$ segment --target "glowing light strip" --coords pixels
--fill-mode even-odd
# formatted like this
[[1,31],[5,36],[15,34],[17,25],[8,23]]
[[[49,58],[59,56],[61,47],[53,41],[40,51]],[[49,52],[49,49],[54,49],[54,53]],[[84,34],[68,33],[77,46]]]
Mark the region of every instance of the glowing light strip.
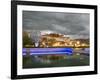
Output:
[[26,55],[26,53],[30,53],[30,55],[37,55],[50,54],[69,54],[67,55],[72,54],[73,54],[72,51],[73,53],[73,49],[71,48],[23,48],[23,55]]
[[49,53],[30,53],[30,55],[40,55],[51,54],[49,55],[54,54],[64,54],[71,55],[73,53],[63,52],[59,52],[51,53],[53,52]]

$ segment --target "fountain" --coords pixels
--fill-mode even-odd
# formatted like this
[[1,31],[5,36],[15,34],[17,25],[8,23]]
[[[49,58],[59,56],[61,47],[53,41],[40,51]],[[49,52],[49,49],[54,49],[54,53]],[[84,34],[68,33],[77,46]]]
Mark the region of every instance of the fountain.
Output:
[[41,34],[40,30],[34,30],[30,33],[32,34],[30,35],[33,42],[34,44],[35,42],[35,47],[39,47],[39,42]]
[[[40,30],[32,30],[30,36],[33,42],[34,44],[35,42],[35,47],[39,47],[39,42],[41,34]],[[38,56],[36,55],[33,57],[37,60],[38,60]]]

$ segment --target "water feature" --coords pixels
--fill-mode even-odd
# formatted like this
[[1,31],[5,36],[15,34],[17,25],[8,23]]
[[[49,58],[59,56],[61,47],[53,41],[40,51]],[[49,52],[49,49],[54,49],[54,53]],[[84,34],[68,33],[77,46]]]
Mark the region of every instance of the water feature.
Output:
[[38,47],[39,46],[39,42],[41,35],[41,34],[40,30],[33,30],[30,35],[30,36],[33,41],[34,44],[35,42],[35,47]]

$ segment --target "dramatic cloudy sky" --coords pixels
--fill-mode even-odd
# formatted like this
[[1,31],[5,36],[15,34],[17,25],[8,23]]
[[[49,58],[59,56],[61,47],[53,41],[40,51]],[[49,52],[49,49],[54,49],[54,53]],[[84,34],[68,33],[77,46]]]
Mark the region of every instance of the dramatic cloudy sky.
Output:
[[77,35],[74,37],[77,37],[82,36],[83,38],[88,37],[89,37],[89,25],[90,27],[89,23],[90,19],[89,21],[89,14],[83,13],[69,13],[53,12],[47,12],[31,11],[23,11],[23,29],[26,30],[33,30],[48,31],[52,31],[57,32],[62,34],[71,35]]

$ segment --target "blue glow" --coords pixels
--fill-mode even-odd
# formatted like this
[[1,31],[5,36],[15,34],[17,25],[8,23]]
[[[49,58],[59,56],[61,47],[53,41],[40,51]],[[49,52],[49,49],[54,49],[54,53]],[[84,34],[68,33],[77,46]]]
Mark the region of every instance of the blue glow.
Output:
[[25,53],[29,52],[31,56],[32,55],[38,55],[51,54],[65,54],[69,55],[73,54],[73,48],[23,48],[23,55],[25,55]]

